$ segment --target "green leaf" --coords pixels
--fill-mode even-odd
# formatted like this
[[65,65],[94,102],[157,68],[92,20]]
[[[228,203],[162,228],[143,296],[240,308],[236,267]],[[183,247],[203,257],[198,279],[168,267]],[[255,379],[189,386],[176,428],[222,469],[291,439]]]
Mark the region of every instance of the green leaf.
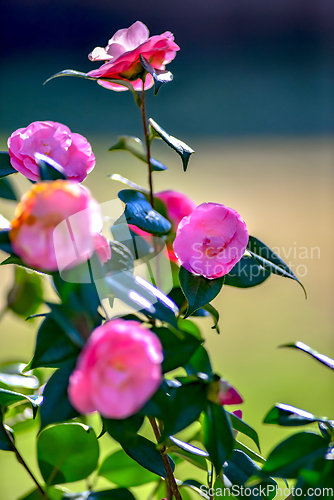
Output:
[[167,411],[164,416],[164,427],[161,438],[161,442],[169,436],[174,435],[181,431],[197,420],[207,403],[207,384],[202,381],[198,382],[194,382],[179,386],[170,388],[169,393],[169,406]]
[[203,470],[207,471],[207,465],[206,458],[210,456],[208,453],[200,449],[182,441],[172,436],[170,436],[171,445],[168,444],[168,450],[173,453],[173,454],[186,460],[193,465]]
[[264,282],[271,275],[271,271],[263,268],[257,261],[257,260],[249,255],[244,255],[241,259],[232,269],[225,277],[224,284],[230,286],[242,288],[247,288],[256,286]]
[[103,431],[108,432],[111,437],[123,445],[124,445],[128,442],[132,443],[136,436],[144,421],[144,417],[140,415],[136,414],[124,419],[109,419],[103,418]]
[[100,81],[105,81],[126,87],[132,93],[136,103],[140,108],[141,104],[141,99],[138,93],[134,89],[130,82],[126,80],[117,79],[101,78],[90,77],[85,73],[74,70],[68,69],[70,70],[64,70],[55,74],[45,81],[43,85],[55,78],[63,76],[69,76],[78,77],[91,80],[97,81],[102,80]]
[[118,486],[125,487],[134,487],[149,483],[157,480],[157,475],[144,468],[126,454],[124,450],[119,450],[106,458],[99,468],[98,475],[103,477]]
[[137,191],[147,194],[149,194],[149,190],[148,190],[137,184],[124,177],[119,174],[113,174],[108,176],[111,180],[117,181],[122,183],[136,190]]
[[182,337],[177,336],[171,329],[155,327],[151,329],[159,338],[163,346],[164,358],[162,365],[163,373],[173,370],[187,363],[198,347],[202,343],[203,339],[199,339],[192,334],[182,330]]
[[227,413],[222,406],[209,402],[203,416],[202,426],[204,433],[204,445],[210,456],[210,459],[214,466],[217,474],[219,474],[226,460],[231,456],[234,445],[234,440],[231,422]]
[[293,435],[278,445],[270,454],[262,470],[263,474],[271,475],[275,477],[290,478],[292,479],[297,477],[300,470],[308,467],[319,457],[324,457],[328,447],[327,442],[324,438],[317,434],[309,432],[302,432]]
[[264,423],[269,424],[274,424],[282,426],[297,426],[308,425],[314,422],[323,422],[327,421],[327,417],[317,417],[310,413],[304,410],[285,404],[276,404],[269,412],[264,419]]
[[0,231],[0,250],[12,254],[13,252],[9,236],[9,232],[11,232],[7,229],[3,229],[1,230]]
[[218,295],[224,283],[224,277],[210,280],[202,276],[198,276],[191,273],[182,266],[180,267],[179,276],[180,284],[183,292],[188,302],[188,309],[185,318],[192,314],[198,309],[205,306]]
[[1,150],[0,155],[0,179],[6,176],[10,175],[14,173],[17,173],[17,170],[12,167],[10,160],[10,156],[8,152],[2,152]]
[[[48,489],[47,487],[47,492],[48,500],[63,500],[68,497],[62,495],[64,495],[64,490],[56,487],[49,487]],[[25,494],[24,497],[20,497],[20,500],[45,500],[45,495],[42,495],[39,489],[34,489],[34,490],[30,492],[27,496]],[[80,498],[77,499],[80,500]]]
[[53,374],[46,385],[43,394],[45,398],[40,410],[41,424],[41,429],[50,424],[61,422],[72,419],[78,415],[78,413],[71,405],[68,399],[67,390],[70,376],[75,367],[76,360],[71,360],[64,363],[62,367]]
[[[85,343],[77,328],[75,327],[73,323],[83,316],[79,316],[78,312],[74,311],[66,304],[55,304],[47,302],[46,303],[51,310],[50,316],[53,320],[66,334],[72,343],[77,347],[82,348]],[[87,327],[84,329],[87,330]]]
[[[142,142],[139,138],[132,136],[118,136],[119,142],[110,148],[109,151],[115,151],[122,150],[130,152],[134,156],[147,164],[147,155],[144,146]],[[167,170],[167,167],[160,162],[152,158],[150,159],[151,167],[152,171],[162,171]],[[120,180],[120,178],[117,178],[118,174],[115,174],[109,177],[115,180]],[[126,184],[131,183],[131,187],[137,188],[135,184],[130,181],[127,180]],[[120,181],[124,183],[124,180]],[[139,191],[143,191],[140,188]]]
[[[147,241],[142,237],[137,234],[126,224],[120,223],[112,225],[111,232],[115,240],[122,240],[122,244],[127,247],[129,251],[132,255],[134,259],[142,259],[148,255],[154,253],[154,249],[151,243]],[[128,239],[124,239],[125,235],[128,235]]]
[[[199,481],[192,479],[188,479],[184,481],[183,481],[181,485],[180,486],[181,488],[185,487],[189,488],[193,491],[195,492],[206,500],[210,500],[211,497],[204,492],[203,490],[203,486]],[[183,491],[181,494],[183,495]]]
[[189,374],[193,374],[202,373],[206,374],[211,377],[212,373],[212,369],[211,364],[208,353],[205,348],[201,344],[197,349],[190,359],[188,363],[184,367],[188,375]]
[[[0,450],[5,451],[14,451],[15,453],[15,449],[8,435],[9,434],[11,435],[13,440],[14,440],[14,434],[12,429],[8,426],[0,421],[0,446]],[[0,419],[1,421],[1,413],[0,415]]]
[[304,287],[297,277],[292,271],[287,264],[264,243],[260,240],[253,236],[250,236],[247,248],[249,252],[259,263],[262,267],[271,272],[278,275],[292,279],[298,282],[303,289],[306,297],[307,297],[306,291]]
[[76,423],[68,423],[55,425],[44,430],[39,434],[37,442],[37,452],[38,464],[43,478],[48,485],[63,483],[73,482],[84,479],[88,476],[96,469],[99,456],[99,447],[97,439],[93,429],[82,424]]
[[26,395],[22,394],[12,391],[6,389],[0,388],[0,407],[2,406],[7,407],[18,403],[29,402],[32,408],[34,416],[36,416],[38,408],[39,408],[43,401],[43,396],[33,395]]
[[[9,179],[5,178],[0,178],[0,198],[17,201],[15,200],[19,200],[16,193]],[[1,175],[1,171],[0,169],[0,173]]]
[[260,451],[260,447],[259,438],[257,433],[252,427],[237,416],[231,412],[228,412],[230,417],[233,429],[246,435],[251,439],[252,439]]
[[170,135],[151,118],[148,120],[150,126],[157,134],[160,138],[179,154],[182,160],[183,168],[184,172],[186,171],[190,157],[195,151],[186,144],[178,139]]
[[[244,486],[250,477],[259,475],[261,468],[243,452],[239,450],[234,450],[228,462],[224,467],[224,475],[230,480],[233,485]],[[262,498],[270,500],[276,496],[276,482],[271,479],[263,481],[258,485],[250,487],[251,494],[247,496],[254,500],[260,497],[259,493],[260,489],[259,486],[264,488],[260,491],[269,492],[267,496],[264,492],[261,496]],[[267,488],[270,484],[271,488]],[[243,494],[238,497],[241,498]]]
[[72,343],[64,331],[54,320],[49,314],[42,323],[38,331],[33,359],[26,368],[25,371],[39,367],[58,367],[63,362],[77,357],[80,352],[80,349]]
[[330,368],[334,370],[334,360],[325,355],[319,353],[302,342],[298,341],[295,343],[291,343],[282,345],[279,347],[287,347],[297,349],[302,351],[306,353],[321,363]]
[[152,207],[143,194],[134,190],[123,190],[118,193],[118,197],[126,204],[124,214],[128,224],[132,224],[149,233],[155,235],[163,235],[168,233],[171,228],[171,223],[157,212]]
[[0,382],[6,384],[5,389],[11,389],[11,387],[18,387],[23,388],[26,390],[33,390],[38,388],[40,384],[39,380],[33,373],[25,374],[24,372],[26,367],[26,363],[12,362],[7,362],[0,365]]
[[35,153],[35,160],[39,167],[39,176],[42,181],[51,181],[59,179],[66,180],[67,178],[64,170],[62,166],[52,159],[45,155],[40,153]]
[[[131,446],[123,447],[124,451],[134,460],[146,469],[158,475],[158,476],[166,478],[167,475],[162,458],[160,453],[157,449],[155,444],[149,440],[139,435],[138,435]],[[174,471],[175,466],[173,462],[170,457],[168,457],[172,470]]]
[[156,95],[163,84],[171,82],[173,80],[173,76],[172,73],[166,70],[161,70],[153,68],[153,67],[147,59],[141,54],[140,54],[139,58],[142,65],[146,71],[152,75],[154,82],[154,95]]
[[44,302],[43,293],[43,289],[41,276],[35,272],[26,270],[22,267],[16,267],[15,270],[14,283],[7,296],[7,305],[10,310],[19,316],[25,318],[36,313],[40,306]]
[[247,454],[251,459],[262,464],[264,464],[266,461],[262,456],[258,454],[248,447],[242,443],[237,440],[235,440],[235,449],[240,450]]
[[219,313],[216,308],[209,303],[203,308],[210,314],[214,321],[214,325],[211,328],[216,330],[218,334],[220,334],[219,321]]
[[[127,489],[123,488],[114,488],[114,489],[98,491],[99,492],[91,492],[87,498],[87,500],[135,500],[135,498],[131,492]],[[141,468],[142,472],[143,474],[143,470]]]

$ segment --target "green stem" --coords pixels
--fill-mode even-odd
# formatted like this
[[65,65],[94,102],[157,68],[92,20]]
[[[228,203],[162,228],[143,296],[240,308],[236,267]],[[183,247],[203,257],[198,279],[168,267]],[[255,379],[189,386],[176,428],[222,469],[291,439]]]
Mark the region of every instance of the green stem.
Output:
[[147,127],[146,113],[145,104],[145,98],[144,79],[143,81],[141,105],[140,107],[142,116],[144,134],[147,157],[148,171],[149,175],[148,179],[149,181],[150,195],[150,202],[153,209],[154,209],[154,200],[153,181],[151,161],[150,146],[150,142]]

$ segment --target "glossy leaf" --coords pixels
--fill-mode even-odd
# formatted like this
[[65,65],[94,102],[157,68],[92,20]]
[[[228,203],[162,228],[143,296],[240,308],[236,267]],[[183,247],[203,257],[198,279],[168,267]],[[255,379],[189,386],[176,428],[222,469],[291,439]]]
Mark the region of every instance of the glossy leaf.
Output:
[[309,467],[317,457],[324,457],[328,447],[327,442],[324,438],[317,434],[309,432],[302,432],[293,435],[278,445],[270,454],[262,470],[263,474],[290,479],[296,478],[300,470]]
[[238,450],[242,451],[246,454],[253,460],[262,464],[264,464],[266,461],[262,456],[258,454],[248,447],[242,443],[237,440],[235,440],[235,449]]
[[11,390],[12,387],[16,387],[23,388],[26,390],[34,390],[38,388],[40,384],[38,379],[32,372],[28,373],[25,373],[26,369],[26,364],[17,362],[7,362],[0,365],[0,382],[5,383],[7,387],[3,387],[3,388]]
[[111,437],[123,445],[124,445],[128,442],[132,443],[136,438],[137,434],[143,423],[144,417],[137,414],[124,419],[109,419],[103,418],[103,431],[108,432]]
[[319,353],[302,342],[298,341],[299,342],[293,343],[285,344],[279,347],[287,347],[297,349],[302,351],[309,355],[321,363],[330,368],[334,370],[334,360],[325,355]]
[[10,310],[19,316],[26,318],[31,315],[35,314],[38,309],[44,300],[43,295],[43,289],[41,277],[40,275],[32,271],[27,270],[22,267],[15,267],[14,283],[7,296],[7,305]]
[[[243,486],[246,484],[250,477],[259,475],[261,469],[257,464],[243,452],[239,450],[234,450],[230,458],[224,468],[224,475],[230,480],[233,485]],[[260,486],[262,493],[261,498],[270,500],[276,496],[276,482],[271,479],[263,481],[258,485],[249,487],[250,491],[250,495],[246,495],[253,500],[256,500],[259,496]],[[270,484],[271,488],[267,488]]]
[[166,70],[161,70],[153,68],[153,67],[147,59],[141,54],[140,54],[139,58],[142,65],[146,71],[152,75],[154,82],[154,95],[156,95],[163,84],[171,82],[173,80],[173,76],[172,73]]
[[63,167],[51,158],[43,154],[39,153],[35,153],[35,160],[39,167],[39,176],[42,181],[53,181],[59,179],[66,180],[67,178],[64,171]]
[[73,482],[84,479],[96,469],[99,456],[99,447],[97,439],[93,429],[82,424],[76,423],[66,423],[52,426],[44,430],[39,434],[37,442],[37,452],[38,464],[43,478],[48,485],[63,483]]
[[314,422],[323,422],[327,421],[327,417],[317,417],[310,413],[304,410],[285,404],[276,404],[269,412],[264,419],[264,423],[269,424],[274,424],[282,426],[299,426],[308,425]]
[[8,435],[9,433],[14,441],[14,435],[13,431],[10,427],[5,424],[4,425],[1,421],[1,413],[0,416],[0,450],[5,451],[14,451],[15,453],[15,449],[10,438],[9,437]]
[[68,399],[67,388],[68,388],[69,378],[75,366],[77,360],[71,360],[64,363],[62,367],[53,374],[46,385],[43,394],[45,398],[40,410],[41,424],[41,429],[50,424],[66,421],[78,416],[78,412],[72,407]]
[[149,483],[157,480],[156,474],[144,468],[124,452],[124,450],[119,450],[107,457],[101,465],[98,472],[98,475],[121,487],[134,487]]
[[18,403],[27,402],[31,405],[34,415],[36,415],[38,409],[43,401],[43,397],[36,395],[25,395],[12,391],[7,390],[0,387],[0,407],[2,406],[7,407]]
[[[134,445],[123,447],[124,450],[129,456],[143,467],[161,477],[167,477],[167,475],[160,452],[157,449],[155,444],[151,441],[137,434],[137,437],[133,444]],[[172,460],[168,456],[172,470],[174,471],[175,466]]]
[[26,370],[39,367],[58,367],[63,362],[77,357],[80,351],[78,347],[72,343],[66,334],[49,314],[43,322],[38,330],[34,355]]
[[162,366],[163,373],[173,370],[187,363],[203,340],[198,339],[192,334],[182,330],[179,337],[171,329],[159,327],[155,327],[151,330],[159,337],[163,347],[164,359]]
[[[206,494],[203,490],[203,486],[199,481],[192,479],[188,479],[184,481],[183,481],[181,485],[180,486],[181,488],[185,487],[189,488],[193,491],[195,492],[206,500],[210,500],[210,496]],[[183,492],[181,492],[182,496]]]
[[0,250],[12,254],[13,252],[9,236],[9,230],[7,229],[4,229],[0,230]]
[[214,321],[214,325],[211,328],[216,330],[218,334],[220,334],[219,321],[219,313],[215,307],[211,304],[210,303],[205,306],[204,305],[204,310],[205,310],[210,314]]
[[242,288],[247,288],[256,286],[264,282],[271,275],[271,271],[263,268],[257,261],[256,259],[249,255],[244,255],[241,259],[232,269],[229,273],[225,275],[225,279],[224,284],[230,286]]
[[124,213],[128,224],[132,224],[149,233],[155,235],[163,235],[168,233],[171,228],[171,223],[160,214],[154,210],[143,194],[134,190],[123,190],[118,193],[118,196],[126,205]]
[[[76,347],[81,348],[83,347],[85,343],[80,333],[74,324],[76,320],[82,319],[78,313],[66,304],[55,304],[47,302],[46,304],[51,310],[50,316],[57,325],[65,332],[69,339]],[[87,330],[87,325],[85,325],[85,330]]]
[[259,438],[257,432],[252,427],[237,416],[233,413],[232,412],[228,412],[230,417],[233,429],[246,435],[251,439],[252,439],[260,451],[260,447]]
[[0,179],[6,176],[10,175],[14,173],[17,173],[17,170],[12,167],[10,160],[10,156],[8,152],[2,152],[1,150],[0,155]]
[[147,121],[149,121],[150,126],[163,141],[165,142],[180,155],[182,161],[184,173],[187,169],[187,168],[191,154],[193,154],[195,151],[186,144],[178,139],[170,135],[151,118]]
[[[135,498],[131,492],[127,489],[123,488],[114,488],[114,489],[98,491],[96,492],[92,492],[88,495],[87,500],[135,500]],[[142,472],[144,471],[141,468]]]
[[232,430],[231,422],[227,413],[222,406],[209,402],[203,416],[202,424],[204,435],[204,445],[210,456],[210,459],[214,466],[218,476],[226,460],[231,456],[234,445],[233,431]]
[[141,99],[138,93],[134,89],[130,82],[126,80],[117,79],[101,78],[90,77],[85,73],[74,70],[68,69],[69,70],[64,70],[55,74],[45,81],[43,85],[47,83],[51,80],[55,78],[63,76],[67,76],[78,77],[91,80],[98,81],[98,80],[105,81],[126,87],[133,95],[136,103],[139,107],[141,104]]
[[186,370],[187,374],[191,374],[204,373],[211,377],[212,369],[210,359],[208,354],[205,348],[201,344],[197,349],[190,359],[188,363],[184,367]]
[[224,283],[224,277],[210,280],[202,276],[198,276],[191,273],[182,266],[180,267],[179,276],[180,284],[183,292],[188,302],[188,308],[185,317],[187,317],[200,308],[205,306],[218,295]]
[[171,445],[168,445],[168,450],[175,455],[184,459],[193,465],[203,470],[207,471],[207,463],[206,458],[210,457],[208,453],[200,449],[182,441],[172,436],[170,436]]
[[[47,490],[48,500],[65,500],[65,498],[68,498],[65,493],[65,497],[64,495],[64,490],[56,487],[48,487]],[[45,495],[42,495],[39,489],[34,489],[34,490],[30,492],[27,496],[22,497],[21,496],[19,500],[45,500]],[[76,499],[80,500],[80,498]]]
[[136,190],[137,191],[144,193],[149,194],[149,190],[148,190],[137,184],[124,177],[119,174],[113,174],[109,176],[108,177],[112,180],[117,181],[122,183]]
[[[146,152],[144,146],[142,142],[139,138],[132,136],[118,136],[119,142],[113,146],[109,150],[110,152],[115,151],[122,150],[130,152],[134,156],[147,164],[147,157]],[[162,171],[167,170],[167,167],[155,159],[151,158],[150,160],[151,166],[152,171]],[[121,179],[115,178],[112,180],[119,180]],[[137,188],[133,184],[131,187]],[[113,174],[117,176],[119,174]],[[109,176],[112,178],[115,176]],[[139,191],[143,191],[140,188]],[[132,185],[131,181],[129,181]]]
[[[0,178],[0,198],[16,201],[18,198],[16,193],[9,179],[5,178]],[[0,172],[1,174],[1,169]]]

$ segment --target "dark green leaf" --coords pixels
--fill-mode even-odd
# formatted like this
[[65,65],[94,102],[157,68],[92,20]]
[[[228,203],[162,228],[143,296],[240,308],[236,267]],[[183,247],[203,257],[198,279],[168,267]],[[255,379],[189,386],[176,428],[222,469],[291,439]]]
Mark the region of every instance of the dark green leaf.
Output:
[[[152,244],[147,241],[142,237],[138,235],[133,231],[129,227],[126,223],[119,223],[113,225],[111,229],[112,235],[116,241],[122,240],[122,244],[127,247],[135,259],[142,259],[149,254],[152,254],[154,250]],[[125,241],[124,237],[128,238]]]
[[140,411],[140,415],[144,415],[145,416],[159,418],[157,419],[162,420],[168,411],[170,402],[169,400],[170,396],[169,392],[171,387],[168,385],[166,380],[163,380],[158,390],[152,397],[143,407]]
[[162,364],[162,369],[164,373],[175,369],[185,364],[192,356],[202,341],[190,333],[183,331],[180,332],[180,336],[177,336],[171,329],[155,327],[152,330],[159,338],[162,344],[164,353],[164,360]]
[[34,415],[36,415],[38,408],[42,404],[43,400],[42,396],[29,395],[25,395],[15,392],[0,388],[0,407],[2,406],[7,407],[13,404],[21,403],[26,402],[30,402]]
[[334,437],[334,420],[333,420],[325,422],[319,421],[318,424],[319,429],[323,437],[328,440],[331,441],[332,437],[332,433]]
[[36,341],[35,350],[33,358],[27,367],[26,370],[39,367],[59,367],[60,363],[77,357],[80,351],[78,347],[71,342],[69,338],[63,330],[54,320],[49,314],[39,328]]
[[198,276],[191,273],[182,266],[180,267],[179,276],[180,284],[183,292],[188,301],[188,309],[185,317],[187,317],[198,309],[205,306],[218,295],[224,283],[224,277],[210,280],[202,276]]
[[101,465],[98,472],[98,475],[103,477],[118,486],[125,487],[134,487],[149,483],[157,480],[157,475],[144,468],[126,454],[124,450],[119,450],[107,457]]
[[45,81],[43,85],[55,78],[63,76],[71,76],[78,77],[91,80],[98,81],[98,80],[105,81],[126,87],[133,95],[136,103],[140,108],[141,102],[141,98],[134,89],[130,82],[126,80],[116,79],[100,78],[90,77],[85,73],[74,70],[64,70],[55,74],[51,77]]
[[271,271],[263,268],[257,261],[257,260],[249,255],[244,255],[241,259],[232,269],[225,277],[224,284],[230,286],[242,288],[246,288],[256,286],[264,282],[271,275]]
[[[14,201],[18,200],[17,195],[10,181],[6,178],[0,178],[0,198],[11,200],[15,200]],[[0,173],[1,175],[1,171],[0,169]]]
[[204,413],[202,425],[204,433],[204,445],[210,456],[210,459],[216,470],[216,474],[219,474],[226,460],[231,456],[234,445],[233,431],[232,430],[231,422],[227,413],[222,406],[209,402]]
[[171,82],[173,80],[173,76],[172,73],[166,70],[160,70],[153,68],[149,61],[148,61],[141,53],[139,57],[142,65],[146,71],[152,75],[154,82],[154,95],[158,95],[157,94],[160,88],[163,84]]
[[[49,487],[47,490],[48,500],[63,500],[68,497],[66,496],[62,496],[64,495],[64,491],[56,487]],[[45,495],[42,495],[39,489],[34,489],[34,490],[30,492],[27,496],[25,494],[24,497],[20,497],[20,500],[45,500]],[[80,500],[80,498],[76,499]]]
[[0,178],[2,178],[8,175],[15,173],[17,173],[17,170],[12,167],[10,160],[10,156],[8,152],[0,152]]
[[[192,479],[188,479],[184,481],[183,481],[181,485],[180,486],[181,488],[185,487],[189,488],[198,494],[206,500],[210,500],[211,497],[204,492],[203,489],[203,483],[202,485],[199,481]],[[183,492],[181,492],[181,495],[183,495]]]
[[235,449],[240,450],[247,454],[251,459],[262,464],[264,464],[266,461],[263,457],[252,450],[242,443],[237,440],[235,440]]
[[262,470],[263,473],[276,477],[289,478],[296,478],[300,470],[306,468],[311,465],[316,458],[325,456],[328,447],[327,442],[324,438],[317,434],[309,432],[302,432],[293,435],[278,445],[270,454]]
[[[261,468],[243,452],[238,450],[234,450],[228,462],[224,467],[224,475],[230,480],[233,485],[244,486],[250,477],[259,475]],[[276,482],[271,479],[263,481],[258,485],[250,487],[251,494],[246,496],[254,500],[258,499],[259,497],[270,500],[276,496]],[[268,494],[263,493],[260,495],[260,491],[267,492]],[[267,488],[270,484],[271,488]],[[261,486],[263,489],[259,490]],[[241,494],[239,498],[243,497]]]
[[124,213],[128,224],[132,224],[149,233],[155,235],[163,235],[168,233],[171,228],[171,223],[152,208],[151,204],[149,203],[144,195],[138,191],[132,190],[123,190],[118,193],[118,196],[126,205]]
[[[12,429],[8,426],[0,422],[0,450],[5,451],[14,451],[15,453],[15,449],[10,438],[9,439],[9,434],[11,435],[13,440],[14,440],[14,434]],[[0,415],[0,421],[1,419],[1,413]]]
[[260,452],[260,447],[259,438],[257,433],[252,427],[237,416],[233,413],[232,412],[228,412],[230,417],[233,429],[246,435],[253,440]]
[[99,456],[99,446],[93,429],[82,424],[76,423],[69,423],[55,425],[44,430],[39,434],[37,442],[37,455],[39,467],[42,475],[46,483],[50,485],[62,483],[73,482],[84,479],[96,469]]
[[211,328],[216,330],[218,334],[220,334],[219,321],[219,313],[212,304],[211,305],[210,303],[205,306],[204,307],[204,308],[212,317],[214,321],[214,325]]
[[132,443],[144,421],[144,417],[137,414],[124,419],[109,419],[103,418],[103,431],[108,432],[111,437],[123,445],[124,445],[128,442]]
[[11,254],[13,251],[10,240],[9,236],[9,232],[11,232],[7,229],[4,229],[0,230],[0,250]]
[[317,417],[310,413],[304,410],[285,404],[276,404],[269,412],[264,419],[264,423],[269,424],[274,424],[282,426],[297,426],[308,425],[314,422],[322,422],[327,421],[327,417]]
[[[51,311],[50,316],[57,325],[65,332],[69,339],[76,347],[81,348],[83,347],[85,343],[83,339],[78,330],[74,324],[79,318],[79,314],[77,314],[69,307],[65,304],[56,304],[45,302],[50,307]],[[88,337],[89,331],[87,325],[88,324],[84,324],[85,330]],[[80,318],[83,319],[81,315]]]
[[35,160],[39,167],[39,175],[42,181],[51,181],[59,179],[66,180],[67,178],[64,171],[63,167],[55,161],[47,156],[39,153],[35,153]]
[[186,370],[187,374],[192,374],[203,373],[211,376],[212,372],[212,369],[210,361],[209,356],[206,350],[203,346],[199,346],[188,362],[184,367]]
[[15,270],[14,283],[7,296],[7,303],[10,310],[19,316],[26,318],[35,313],[43,302],[43,289],[41,276],[35,272],[26,270],[22,267],[16,267]]
[[[135,498],[131,492],[127,489],[123,488],[114,488],[116,489],[104,490],[96,492],[91,492],[87,498],[87,500],[135,500]],[[141,468],[142,472],[143,474],[143,470]]]
[[46,385],[43,394],[45,398],[40,410],[41,422],[41,430],[49,424],[61,422],[72,419],[78,415],[77,411],[72,407],[68,399],[67,390],[70,376],[75,367],[75,360],[71,360],[64,363],[62,367],[53,374]]
[[[122,150],[130,152],[133,155],[147,164],[147,157],[146,152],[144,146],[142,142],[139,138],[131,136],[119,136],[119,142],[110,148],[109,151],[115,151]],[[152,158],[150,159],[152,171],[162,171],[167,169],[167,167],[155,159]],[[120,180],[121,176],[117,178],[118,174],[116,174],[109,176],[114,180]],[[132,183],[126,179],[126,184]],[[137,189],[135,184],[130,186]],[[124,182],[124,178],[122,178],[122,182]],[[139,191],[143,191],[140,188]]]
[[[140,464],[144,468],[158,475],[158,476],[166,478],[167,475],[160,452],[157,449],[155,444],[147,439],[139,435],[138,435],[132,446],[123,447],[124,451],[134,460]],[[173,471],[175,467],[173,462],[168,456],[171,467]]]
[[178,139],[170,135],[151,118],[149,120],[150,127],[151,126],[161,139],[165,142],[180,155],[182,160],[183,166],[183,170],[186,171],[190,157],[195,151],[186,144]]
[[200,449],[182,441],[172,436],[168,439],[172,442],[168,446],[168,450],[173,453],[173,454],[186,460],[190,463],[203,470],[207,471],[207,463],[206,458],[210,457],[208,453]]
[[302,342],[299,341],[295,343],[291,343],[280,346],[281,347],[285,347],[294,348],[302,351],[306,353],[321,363],[325,365],[334,370],[334,360],[325,355],[319,353],[308,346]]

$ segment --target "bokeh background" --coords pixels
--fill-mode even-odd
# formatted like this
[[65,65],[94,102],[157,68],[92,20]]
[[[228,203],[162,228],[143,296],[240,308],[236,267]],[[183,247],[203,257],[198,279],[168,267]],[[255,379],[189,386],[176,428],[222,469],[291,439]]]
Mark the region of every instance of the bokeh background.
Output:
[[[215,334],[208,319],[200,319],[216,370],[236,386],[244,397],[244,418],[259,431],[264,455],[292,431],[262,425],[263,416],[277,402],[288,403],[321,415],[333,416],[333,373],[301,353],[276,348],[281,344],[299,339],[334,358],[332,297],[334,272],[333,255],[333,173],[334,89],[333,66],[334,44],[334,4],[329,0],[306,2],[299,0],[214,0],[129,1],[83,0],[3,0],[1,10],[2,60],[0,87],[0,149],[6,150],[7,137],[15,130],[37,120],[59,121],[90,139],[97,159],[96,167],[85,183],[101,203],[115,198],[120,187],[106,176],[116,172],[141,184],[146,175],[145,165],[124,153],[107,153],[108,148],[117,141],[117,134],[141,135],[140,115],[130,94],[109,92],[90,81],[62,77],[42,86],[46,78],[63,69],[90,70],[97,65],[87,60],[87,54],[96,46],[104,46],[116,30],[129,26],[138,19],[148,25],[152,35],[171,30],[182,50],[168,67],[174,74],[174,82],[163,87],[156,98],[149,92],[148,114],[173,135],[187,142],[196,150],[187,173],[183,173],[179,158],[162,143],[154,144],[154,155],[169,166],[169,171],[155,174],[155,190],[174,189],[183,191],[198,202],[213,201],[231,206],[242,214],[251,233],[277,249],[302,280],[308,291],[308,300],[295,282],[274,276],[261,286],[247,290],[225,288],[215,303],[221,314],[221,336]],[[28,362],[32,355],[38,320],[26,324],[7,312],[0,323],[0,362],[15,360]],[[0,452],[0,500],[14,500],[34,486],[11,454]],[[34,441],[28,433],[18,435],[17,444],[35,471]],[[1,269],[1,299],[3,304],[13,277],[13,268]],[[15,202],[0,203],[0,213],[11,219]],[[17,191],[23,193],[30,185],[23,179],[16,179]],[[103,453],[109,452],[105,443]]]

